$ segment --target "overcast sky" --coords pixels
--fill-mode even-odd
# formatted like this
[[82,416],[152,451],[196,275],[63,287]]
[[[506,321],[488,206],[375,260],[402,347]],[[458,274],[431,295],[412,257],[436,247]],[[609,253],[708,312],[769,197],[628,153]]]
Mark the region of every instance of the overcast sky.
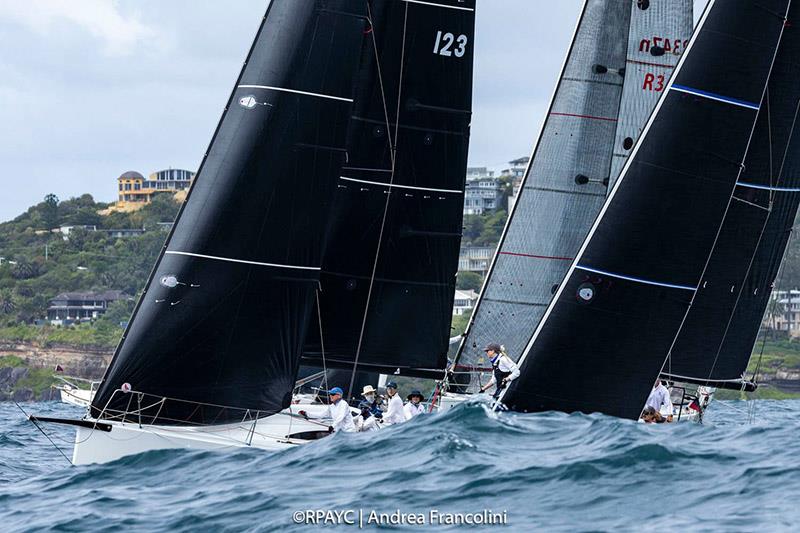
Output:
[[[0,0],[0,221],[11,219],[52,191],[63,199],[89,192],[102,202],[116,199],[116,176],[133,169],[144,174],[167,167],[197,169],[269,0]],[[581,0],[478,0],[474,106],[470,165],[493,166],[529,153],[546,108],[581,5]]]

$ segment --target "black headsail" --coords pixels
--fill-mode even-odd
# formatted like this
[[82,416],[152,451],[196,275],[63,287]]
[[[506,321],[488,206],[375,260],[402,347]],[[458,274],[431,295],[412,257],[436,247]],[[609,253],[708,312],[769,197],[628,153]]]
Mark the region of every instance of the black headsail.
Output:
[[800,100],[800,46],[800,7],[792,5],[759,116],[754,135],[737,188],[699,291],[665,367],[664,374],[674,379],[731,388],[752,387],[744,375],[788,240],[800,200],[800,137],[796,130]]
[[440,377],[445,367],[460,242],[471,111],[474,17],[474,0],[372,1],[370,39],[365,44],[353,117],[347,145],[349,158],[339,180],[331,225],[332,231],[324,261],[320,296],[322,344],[317,325],[307,338],[303,363],[322,366],[323,354],[326,366],[371,371]]
[[522,374],[504,393],[500,400],[511,409],[527,411],[549,410],[599,412],[626,418],[637,418],[651,386],[658,375],[697,290],[737,182],[784,25],[789,0],[711,0],[690,45],[627,164],[520,360]]
[[[96,417],[105,409],[125,409],[132,396],[115,392],[126,382],[136,391],[158,396],[251,409],[263,415],[277,412],[288,405],[313,307],[331,201],[345,156],[346,133],[352,107],[353,83],[366,30],[366,3],[349,0],[272,0],[191,190],[91,407]],[[170,401],[159,412],[159,423],[204,423],[240,419],[243,413]]]

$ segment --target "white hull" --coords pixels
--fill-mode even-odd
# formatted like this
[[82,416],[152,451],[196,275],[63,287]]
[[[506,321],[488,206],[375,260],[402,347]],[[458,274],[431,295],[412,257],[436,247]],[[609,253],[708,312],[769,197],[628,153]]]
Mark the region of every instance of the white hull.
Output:
[[[307,443],[312,440],[287,437],[298,433],[327,431],[327,425],[324,421],[306,420],[287,411],[253,421],[213,426],[176,426],[140,425],[136,423],[102,420],[101,422],[111,427],[111,431],[82,427],[78,427],[72,461],[76,465],[110,462],[128,456],[150,451],[168,449],[221,450],[250,447],[270,451],[276,451]],[[321,416],[327,405],[302,406],[310,416]],[[297,407],[293,406],[292,411],[297,412]],[[85,419],[91,423],[95,420]]]
[[88,408],[94,396],[94,391],[92,390],[76,388],[68,385],[56,386],[60,393],[60,398],[61,402],[78,406]]

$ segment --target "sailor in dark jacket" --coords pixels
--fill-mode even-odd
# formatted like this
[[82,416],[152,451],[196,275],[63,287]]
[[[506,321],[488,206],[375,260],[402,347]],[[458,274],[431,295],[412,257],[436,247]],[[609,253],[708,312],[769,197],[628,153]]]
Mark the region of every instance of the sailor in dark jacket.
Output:
[[481,388],[481,392],[485,392],[493,385],[497,385],[496,389],[493,395],[494,398],[498,398],[502,390],[512,381],[520,376],[520,370],[515,362],[502,352],[502,347],[496,343],[490,343],[484,349],[493,369],[492,376],[489,382]]

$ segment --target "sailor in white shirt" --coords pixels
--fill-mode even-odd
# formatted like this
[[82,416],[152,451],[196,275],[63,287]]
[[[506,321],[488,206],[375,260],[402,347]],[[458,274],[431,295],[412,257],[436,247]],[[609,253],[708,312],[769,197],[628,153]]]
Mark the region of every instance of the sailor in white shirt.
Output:
[[421,402],[424,402],[424,397],[419,390],[413,390],[407,397],[408,401],[404,407],[404,415],[406,421],[410,420],[415,417],[424,413],[425,409]]
[[669,390],[662,384],[660,379],[657,379],[647,400],[645,407],[652,407],[655,411],[660,412],[662,405],[667,407],[667,422],[673,422],[673,405],[671,401]]
[[388,397],[388,407],[386,411],[383,415],[383,422],[385,425],[389,425],[401,423],[405,421],[403,401],[397,393],[397,384],[394,382],[388,382],[386,385],[386,390]]
[[[330,402],[327,410],[321,418],[330,418],[332,422],[330,430],[337,432],[355,432],[356,428],[353,419],[353,415],[347,402],[342,400],[343,390],[339,387],[335,387],[328,391]],[[301,411],[298,413],[307,419],[310,418],[305,411]]]
[[512,381],[520,376],[520,371],[516,363],[506,355],[502,353],[502,347],[496,343],[491,343],[486,346],[484,350],[490,360],[493,370],[492,376],[489,382],[481,388],[481,392],[486,392],[491,386],[496,384],[497,387],[493,395],[495,398],[499,397],[501,391]]

